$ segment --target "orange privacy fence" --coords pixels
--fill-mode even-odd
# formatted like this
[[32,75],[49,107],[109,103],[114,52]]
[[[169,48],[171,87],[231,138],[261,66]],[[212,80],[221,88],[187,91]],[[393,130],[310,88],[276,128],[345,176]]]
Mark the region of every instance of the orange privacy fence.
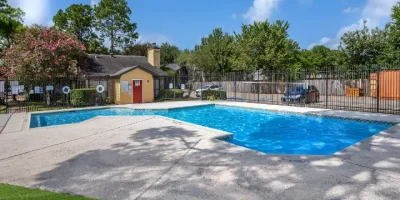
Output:
[[[378,78],[377,73],[372,73],[370,76],[370,82],[371,96],[376,97],[390,99],[400,99],[400,71],[383,71],[379,73],[379,77]],[[377,95],[377,94],[379,90],[379,95]]]

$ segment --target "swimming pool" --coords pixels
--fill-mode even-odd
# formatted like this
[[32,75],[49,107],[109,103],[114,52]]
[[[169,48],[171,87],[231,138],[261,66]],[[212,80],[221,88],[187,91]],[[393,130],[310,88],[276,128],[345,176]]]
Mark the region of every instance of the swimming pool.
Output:
[[390,127],[390,124],[376,123],[335,118],[311,116],[296,114],[280,113],[261,110],[255,110],[223,106],[211,106],[196,107],[167,110],[149,110],[113,109],[102,109],[42,114],[32,114],[30,128],[76,123],[98,116],[129,116],[152,115],[159,115],[200,125],[233,133],[233,137],[226,142],[266,153],[277,154],[323,155],[330,155],[380,132]]

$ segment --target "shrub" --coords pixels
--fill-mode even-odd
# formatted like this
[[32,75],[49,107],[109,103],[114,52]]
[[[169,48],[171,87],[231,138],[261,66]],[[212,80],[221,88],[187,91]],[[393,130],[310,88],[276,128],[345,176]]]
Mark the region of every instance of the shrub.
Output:
[[70,96],[71,100],[71,104],[74,106],[84,106],[95,105],[96,97],[96,89],[94,88],[86,88],[82,89],[75,89],[71,90]]
[[107,104],[113,104],[114,103],[112,99],[110,97],[106,97],[105,102]]
[[182,98],[183,96],[183,91],[179,89],[164,89],[160,91],[160,97],[163,98]]
[[225,100],[227,99],[227,95],[225,91],[206,90],[204,91],[202,91],[202,97],[203,99],[212,100]]
[[44,95],[42,94],[29,94],[28,99],[30,102],[43,102],[44,100]]
[[212,96],[208,96],[207,99],[208,100],[212,100],[210,101],[216,100],[216,98],[213,94]]

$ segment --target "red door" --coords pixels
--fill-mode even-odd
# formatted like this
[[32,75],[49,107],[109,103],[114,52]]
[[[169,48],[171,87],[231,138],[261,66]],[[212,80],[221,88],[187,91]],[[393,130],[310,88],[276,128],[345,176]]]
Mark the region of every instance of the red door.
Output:
[[132,86],[133,92],[133,103],[142,103],[142,80],[133,80],[133,88]]

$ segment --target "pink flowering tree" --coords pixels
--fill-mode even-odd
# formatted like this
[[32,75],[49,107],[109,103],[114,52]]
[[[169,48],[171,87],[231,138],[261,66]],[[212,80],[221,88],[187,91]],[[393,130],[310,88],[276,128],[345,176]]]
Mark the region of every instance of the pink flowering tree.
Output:
[[59,30],[34,25],[28,28],[24,31],[15,35],[15,39],[13,45],[9,49],[5,51],[3,59],[3,64],[1,68],[1,74],[10,79],[23,80],[36,80],[46,84],[51,83],[56,79],[61,78],[68,78],[79,75],[82,65],[85,55],[85,46],[77,40],[74,36]]
[[60,30],[35,25],[30,27],[29,27],[24,31],[16,34],[13,45],[3,53],[2,64],[0,67],[0,75],[9,79],[10,80],[18,80],[27,86],[31,86],[35,85],[43,87],[50,84],[54,84],[59,79],[65,80],[70,78],[79,76],[83,65],[83,61],[85,57],[85,46],[77,40],[74,36]]

